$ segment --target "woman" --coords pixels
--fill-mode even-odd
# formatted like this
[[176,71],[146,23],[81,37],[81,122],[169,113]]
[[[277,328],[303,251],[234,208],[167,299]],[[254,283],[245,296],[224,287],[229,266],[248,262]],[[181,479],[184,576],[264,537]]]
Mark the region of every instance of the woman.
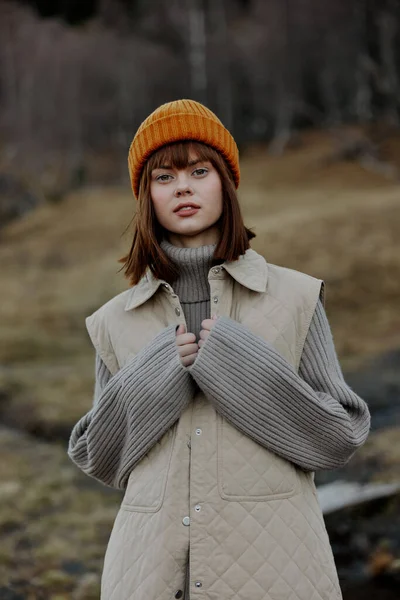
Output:
[[254,234],[244,227],[236,194],[240,176],[237,147],[233,138],[211,110],[193,100],[180,100],[160,106],[141,124],[131,144],[128,161],[133,191],[138,201],[133,241],[129,254],[121,260],[132,287],[109,301],[85,320],[96,351],[96,387],[93,407],[73,428],[68,455],[85,473],[125,492],[107,548],[102,579],[102,597],[106,600],[164,600],[183,598],[215,600],[331,600],[341,598],[333,557],[313,481],[313,471],[343,466],[368,436],[370,417],[366,404],[344,383],[323,304],[323,282],[305,274],[268,263],[248,245]]

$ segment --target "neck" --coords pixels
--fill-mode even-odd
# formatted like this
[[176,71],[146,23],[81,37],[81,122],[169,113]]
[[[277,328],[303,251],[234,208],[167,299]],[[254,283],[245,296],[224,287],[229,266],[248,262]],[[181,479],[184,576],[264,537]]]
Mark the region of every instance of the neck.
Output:
[[196,235],[190,236],[182,235],[170,232],[168,232],[167,237],[168,240],[173,246],[181,248],[199,248],[203,246],[215,245],[218,244],[220,233],[218,227],[212,226],[207,229]]
[[161,247],[167,255],[176,265],[179,271],[178,279],[174,282],[173,286],[182,301],[192,302],[205,300],[209,298],[209,293],[208,274],[212,265],[213,255],[215,248],[215,244],[205,245],[198,247],[191,247],[175,246],[166,240],[161,241]]

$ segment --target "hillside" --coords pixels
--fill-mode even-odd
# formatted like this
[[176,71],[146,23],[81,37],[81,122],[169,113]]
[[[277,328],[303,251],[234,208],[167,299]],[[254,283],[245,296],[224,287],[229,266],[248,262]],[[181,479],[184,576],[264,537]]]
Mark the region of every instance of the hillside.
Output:
[[[7,458],[0,470],[0,492],[15,508],[1,512],[0,586],[10,586],[10,572],[15,580],[11,589],[34,594],[39,590],[61,595],[73,591],[76,598],[95,598],[102,555],[119,496],[80,475],[65,455],[65,445],[72,425],[90,407],[93,387],[94,353],[84,326],[84,318],[127,285],[116,261],[130,246],[129,232],[122,235],[131,220],[135,204],[128,185],[116,188],[89,188],[69,195],[63,202],[55,205],[44,204],[3,230],[0,240],[0,283],[3,294],[0,310],[0,379],[1,413],[0,452]],[[326,306],[342,365],[349,370],[384,352],[400,348],[400,185],[376,173],[368,172],[356,163],[339,162],[328,164],[321,159],[329,152],[329,139],[322,133],[303,134],[303,146],[287,151],[283,157],[270,157],[264,148],[254,147],[243,154],[240,198],[247,225],[257,233],[253,248],[264,255],[268,261],[307,272],[326,281]],[[378,432],[367,444],[364,456],[373,461],[375,446],[379,454],[390,451]],[[394,163],[400,154],[398,141],[394,139],[389,149]],[[389,478],[394,477],[393,465],[400,457],[391,455]],[[26,438],[21,431],[33,434]],[[29,494],[21,493],[28,486]]]

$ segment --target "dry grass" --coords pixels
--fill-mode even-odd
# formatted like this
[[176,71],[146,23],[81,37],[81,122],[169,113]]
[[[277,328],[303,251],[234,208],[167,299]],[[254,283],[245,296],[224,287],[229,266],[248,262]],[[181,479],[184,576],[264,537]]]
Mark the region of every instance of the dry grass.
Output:
[[[38,442],[18,433],[0,429],[0,446],[2,458],[0,469],[0,496],[1,500],[0,521],[1,540],[0,549],[0,595],[7,593],[2,586],[8,584],[24,598],[80,598],[84,600],[93,600],[99,597],[99,573],[103,562],[104,550],[121,497],[120,493],[110,490],[108,494],[104,488],[80,474],[66,458],[64,449],[54,444],[50,445]],[[92,593],[77,594],[87,583],[87,572],[96,574],[92,579]]]
[[[0,308],[0,384],[2,421],[45,437],[65,437],[73,423],[87,410],[92,402],[94,355],[84,324],[85,317],[127,286],[116,261],[129,246],[129,236],[120,237],[132,217],[133,201],[128,185],[125,189],[92,189],[72,194],[60,205],[44,205],[3,231],[0,240],[1,288],[3,292]],[[321,158],[329,151],[329,141],[323,134],[306,134],[303,147],[278,158],[269,157],[264,148],[254,148],[243,157],[240,196],[247,224],[258,233],[252,246],[272,262],[304,271],[324,279],[327,285],[327,308],[341,362],[348,365],[400,344],[400,215],[399,186],[366,172],[353,163],[322,166]],[[2,466],[0,473],[0,496],[6,500],[0,514],[0,585],[7,585],[12,577],[22,580],[23,597],[36,597],[39,592],[65,598],[82,586],[89,586],[79,598],[98,598],[98,573],[116,507],[116,496],[82,483],[87,479],[79,475],[66,456],[65,448],[43,444],[6,431],[0,435]],[[388,438],[376,433],[365,448],[366,461],[384,455],[389,479],[396,471],[397,457],[386,450],[397,439],[395,430]],[[94,572],[93,577],[79,582],[80,576],[69,571],[75,569]],[[400,154],[396,139],[389,146],[395,160]],[[357,457],[362,463],[364,455],[361,450]],[[80,558],[74,567],[74,557]]]
[[[323,166],[322,158],[329,150],[329,138],[319,133],[306,134],[303,146],[279,158],[268,156],[265,148],[252,148],[243,157],[240,197],[247,225],[254,228],[257,234],[252,246],[272,262],[304,271],[324,279],[327,285],[327,308],[340,358],[346,364],[400,344],[400,277],[400,213],[399,186],[366,172],[359,165],[348,163]],[[107,300],[127,286],[116,259],[129,247],[129,234],[122,236],[133,215],[134,202],[128,185],[126,188],[92,189],[72,194],[62,204],[42,206],[5,230],[0,240],[1,285],[4,291],[0,308],[1,362],[9,367],[0,375],[0,384],[14,386],[17,372],[20,398],[31,387],[29,396],[34,398],[34,404],[52,405],[48,415],[57,414],[54,404],[61,408],[65,400],[54,401],[52,374],[65,365],[86,383],[74,395],[77,408],[88,404],[87,393],[93,374],[89,365],[93,355],[83,319]],[[45,381],[43,391],[32,371],[25,368],[33,362],[39,364]],[[68,377],[58,385],[60,390],[68,389]],[[61,390],[57,397],[67,397]]]
[[[324,279],[327,284],[327,309],[332,322],[339,353],[342,358],[361,356],[400,344],[400,326],[397,306],[400,299],[400,280],[398,276],[400,259],[400,213],[399,186],[366,172],[358,165],[346,163],[323,167],[320,160],[329,149],[329,140],[320,134],[312,133],[305,136],[305,145],[279,158],[268,156],[263,148],[252,149],[242,158],[242,181],[240,196],[246,222],[258,235],[252,246],[265,255],[267,260],[304,271]],[[3,362],[54,356],[62,357],[88,351],[83,320],[86,315],[127,286],[116,261],[129,244],[129,236],[121,237],[132,216],[134,203],[128,187],[124,189],[95,189],[73,194],[64,202],[56,206],[43,206],[6,230],[0,240],[1,284],[6,293],[2,298],[0,332],[6,342],[0,355]]]

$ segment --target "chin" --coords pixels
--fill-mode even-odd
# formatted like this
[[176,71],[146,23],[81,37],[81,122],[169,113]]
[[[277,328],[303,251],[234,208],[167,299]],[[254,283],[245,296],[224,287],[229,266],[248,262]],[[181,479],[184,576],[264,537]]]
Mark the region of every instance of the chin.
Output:
[[168,230],[177,235],[185,235],[192,236],[197,235],[202,233],[210,228],[210,226],[207,226],[201,227],[189,224],[182,224],[182,227],[177,227],[171,228]]

